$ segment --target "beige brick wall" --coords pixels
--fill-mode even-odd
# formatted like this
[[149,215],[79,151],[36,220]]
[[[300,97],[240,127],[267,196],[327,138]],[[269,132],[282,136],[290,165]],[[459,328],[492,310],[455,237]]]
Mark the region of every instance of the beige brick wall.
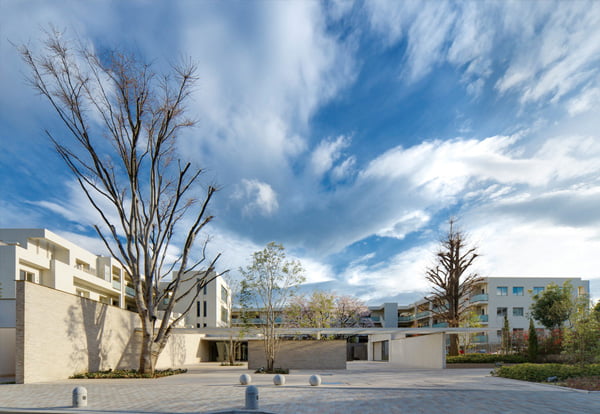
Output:
[[[321,370],[336,369],[346,369],[346,340],[325,340],[315,341],[305,340],[298,341],[281,341],[279,350],[275,360],[275,367],[294,369],[317,369]],[[248,348],[248,369],[257,369],[261,367],[266,367],[266,361],[264,353],[263,341],[249,341]]]
[[127,366],[137,366],[135,338],[132,334],[139,323],[138,314],[25,281],[17,281],[16,379],[17,383],[29,383],[65,379],[77,372],[94,371]]
[[[5,365],[13,365],[17,383],[30,383],[65,379],[76,373],[112,369],[137,369],[139,362],[139,354],[141,339],[138,314],[25,281],[17,281],[17,320],[16,336],[13,329],[12,342],[16,344],[13,361],[5,361]],[[203,334],[175,329],[156,364],[157,369],[185,367],[208,359],[208,344],[202,340]]]

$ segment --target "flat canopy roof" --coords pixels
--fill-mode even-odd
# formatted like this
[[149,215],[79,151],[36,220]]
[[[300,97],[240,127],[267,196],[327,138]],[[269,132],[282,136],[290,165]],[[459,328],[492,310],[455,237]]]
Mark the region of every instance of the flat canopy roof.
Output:
[[[390,334],[422,335],[444,333],[448,334],[457,333],[473,333],[489,331],[496,331],[496,328],[483,327],[479,328],[449,328],[444,328],[277,328],[276,333],[280,335],[314,335],[318,334],[325,335],[367,335]],[[243,328],[235,327],[233,328],[177,328],[173,329],[173,333],[197,333],[222,337],[234,335],[238,336]],[[252,336],[262,334],[261,328],[251,328],[244,331],[245,335]]]

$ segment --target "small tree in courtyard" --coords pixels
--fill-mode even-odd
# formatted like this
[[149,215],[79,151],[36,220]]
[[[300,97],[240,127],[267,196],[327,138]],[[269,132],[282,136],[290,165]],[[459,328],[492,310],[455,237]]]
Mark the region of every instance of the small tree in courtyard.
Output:
[[[172,329],[195,303],[200,288],[219,275],[213,270],[219,254],[211,260],[205,256],[206,243],[195,250],[197,236],[214,217],[208,213],[208,206],[216,190],[212,185],[203,190],[198,180],[203,170],[177,158],[177,140],[181,131],[192,126],[194,122],[185,115],[186,104],[196,77],[196,67],[192,64],[177,65],[166,75],[155,73],[151,66],[131,54],[111,50],[98,55],[91,47],[79,46],[75,48],[56,31],[48,34],[43,53],[34,53],[27,45],[20,48],[21,56],[30,69],[29,82],[35,90],[48,101],[66,128],[66,133],[45,131],[55,149],[71,171],[88,201],[98,214],[99,222],[93,226],[112,256],[121,264],[132,281],[135,292],[134,297],[141,325],[140,373],[153,373],[156,361],[166,345]],[[186,303],[182,315],[172,318],[176,302]],[[201,268],[200,276],[194,271]],[[185,283],[193,279],[197,283]],[[159,315],[159,304],[163,313]]]
[[529,321],[528,338],[528,350],[527,348],[529,360],[532,362],[536,362],[538,357],[539,349],[538,338],[533,319],[531,317]]
[[502,344],[501,342],[502,352],[505,354],[510,354],[512,345],[511,341],[512,337],[511,336],[510,327],[507,315],[505,313],[502,331]]
[[251,264],[240,270],[244,280],[244,288],[264,317],[264,322],[260,325],[263,335],[264,348],[267,365],[267,371],[273,371],[275,361],[278,350],[280,338],[276,330],[277,318],[281,313],[287,301],[298,285],[304,282],[303,270],[299,261],[286,260],[285,250],[282,245],[271,242],[264,249],[253,254]]
[[[450,327],[459,327],[462,315],[468,310],[468,299],[475,285],[481,280],[477,274],[469,271],[473,263],[478,256],[476,247],[469,247],[464,233],[456,229],[455,222],[452,218],[449,223],[449,231],[440,242],[440,248],[436,254],[436,262],[434,266],[426,269],[426,278],[432,285],[432,293],[428,298],[433,304],[433,312],[437,319],[446,321]],[[449,355],[453,356],[458,355],[459,338],[457,334],[451,334]]]

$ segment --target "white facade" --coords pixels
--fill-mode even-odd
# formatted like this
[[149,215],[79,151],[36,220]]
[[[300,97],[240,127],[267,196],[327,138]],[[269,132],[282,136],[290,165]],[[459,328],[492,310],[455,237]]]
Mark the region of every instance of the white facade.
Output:
[[122,267],[114,258],[96,255],[57,235],[46,229],[0,229],[0,281],[2,285],[2,298],[6,300],[15,300],[15,280],[24,280],[105,303],[125,309],[135,309],[134,292],[131,280]]
[[[571,283],[575,297],[589,296],[589,281],[580,278],[538,277],[485,277],[475,288],[469,299],[469,304],[472,311],[479,316],[479,325],[483,328],[492,328],[478,334],[472,339],[472,343],[497,345],[501,343],[501,332],[504,322],[504,316],[506,313],[511,331],[515,334],[527,332],[529,325],[530,308],[533,302],[533,296],[542,291],[551,283],[561,286],[567,281]],[[374,325],[386,328],[395,327],[424,327],[440,328],[447,327],[447,323],[437,320],[431,309],[432,304],[424,299],[409,305],[399,305],[395,303],[386,303],[380,306],[371,306],[371,319]],[[536,329],[544,329],[541,325],[535,322]]]
[[[215,278],[203,287],[198,286],[198,295],[184,319],[184,326],[187,328],[212,328],[229,327],[231,304],[231,292],[229,287],[223,278],[217,275],[217,278],[214,273],[207,278]],[[191,275],[186,275],[185,280],[180,289],[182,293],[197,283],[201,282],[201,277],[205,274],[202,270]],[[190,303],[190,299],[184,299],[175,305],[174,312],[183,313]],[[191,292],[189,296],[191,296],[196,292]]]
[[[15,324],[15,280],[25,280],[48,287],[125,309],[135,311],[134,289],[130,278],[115,258],[96,255],[86,250],[46,229],[0,229],[0,281],[1,285],[0,306],[0,328],[13,328]],[[227,327],[231,300],[229,288],[222,278],[218,277],[207,285],[199,294],[198,301],[186,316],[186,327]],[[174,312],[182,312],[186,307],[181,303],[175,307]],[[187,283],[196,283],[195,278]]]

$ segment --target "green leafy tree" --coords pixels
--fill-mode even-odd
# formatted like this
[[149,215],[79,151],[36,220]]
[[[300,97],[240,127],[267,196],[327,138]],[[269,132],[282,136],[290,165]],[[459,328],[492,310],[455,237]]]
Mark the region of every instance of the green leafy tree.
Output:
[[508,320],[507,315],[504,315],[504,319],[502,331],[502,342],[501,346],[502,348],[502,353],[507,354],[511,353],[511,337],[509,321]]
[[537,332],[535,328],[534,322],[531,317],[529,321],[528,340],[528,354],[530,362],[536,362],[538,357],[539,350],[539,346]]
[[[471,328],[478,328],[483,326],[480,320],[479,316],[476,311],[470,310],[464,314],[461,318],[460,327]],[[459,334],[459,343],[461,347],[465,350],[470,349],[473,345],[473,339],[478,334],[472,333],[467,333],[463,334]]]
[[[449,327],[459,327],[461,316],[468,311],[469,304],[468,299],[475,286],[481,280],[476,273],[469,273],[469,270],[478,256],[476,248],[468,245],[465,234],[455,228],[455,220],[451,219],[449,223],[449,231],[440,242],[440,248],[436,254],[436,262],[434,266],[426,269],[426,280],[432,284],[432,293],[427,299],[433,303],[432,311],[438,320],[446,321]],[[449,356],[458,356],[459,339],[457,334],[451,334]]]
[[592,311],[592,314],[596,320],[600,321],[600,300],[599,300],[594,307]]
[[267,371],[273,371],[275,361],[278,350],[280,338],[276,330],[277,323],[276,319],[283,309],[286,303],[297,287],[305,280],[302,267],[299,261],[286,260],[285,250],[282,245],[271,242],[264,249],[253,254],[251,264],[239,270],[245,281],[245,289],[247,293],[264,316],[264,322],[260,326],[262,330],[265,356],[267,363]]
[[565,330],[564,335],[563,346],[564,352],[572,362],[580,364],[594,363],[600,360],[600,322],[590,310],[589,307],[578,307],[572,318],[572,322],[571,327]]
[[531,306],[531,314],[533,318],[541,323],[545,327],[550,330],[556,329],[560,330],[565,322],[568,321],[575,307],[573,301],[573,290],[572,286],[569,282],[565,282],[562,287],[552,283],[548,285],[544,291],[539,294],[533,296],[534,303]]

